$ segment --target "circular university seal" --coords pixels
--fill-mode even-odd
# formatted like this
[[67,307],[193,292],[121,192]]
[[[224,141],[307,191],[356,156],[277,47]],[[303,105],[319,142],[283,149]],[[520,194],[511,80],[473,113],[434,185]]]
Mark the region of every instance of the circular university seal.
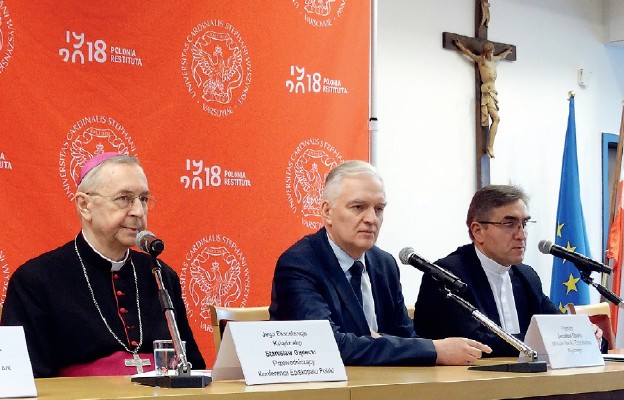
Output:
[[5,301],[7,287],[10,276],[9,269],[9,265],[6,259],[4,252],[0,248],[0,282],[1,286],[0,295],[0,305]]
[[0,0],[0,74],[2,74],[7,67],[14,51],[14,38],[15,36],[13,24],[8,8],[4,2]]
[[113,118],[101,115],[95,115],[82,118],[73,125],[67,133],[59,155],[59,173],[63,189],[69,199],[73,200],[77,181],[80,174],[80,170],[84,163],[97,154],[108,152],[116,152],[136,156],[136,148],[130,136],[124,127]]
[[241,35],[235,27],[228,23],[221,20],[207,20],[197,25],[187,37],[182,51],[181,68],[182,75],[187,91],[196,102],[201,105],[203,110],[212,115],[220,117],[233,114],[234,110],[245,101],[250,87],[252,75],[251,61],[248,50]]
[[343,162],[343,157],[334,146],[320,139],[312,138],[300,143],[291,155],[286,172],[286,195],[293,214],[301,214],[301,224],[312,229],[320,229],[322,225],[320,210],[326,174],[335,166]]
[[229,307],[240,307],[245,306],[249,294],[250,282],[249,270],[242,252],[235,242],[227,237],[214,233],[195,242],[186,256],[180,275],[180,281],[182,288],[182,294],[190,321],[199,326],[203,331],[212,332],[209,305]]
[[335,21],[341,16],[344,10],[347,0],[292,0],[293,4],[304,17],[305,21],[312,26],[321,27],[325,27],[332,26]]

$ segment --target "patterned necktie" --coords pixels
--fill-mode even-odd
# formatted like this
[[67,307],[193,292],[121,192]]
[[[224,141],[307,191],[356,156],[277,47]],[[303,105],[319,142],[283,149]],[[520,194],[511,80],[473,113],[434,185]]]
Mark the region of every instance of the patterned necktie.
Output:
[[361,306],[363,305],[362,293],[361,288],[361,279],[362,273],[364,266],[360,261],[355,261],[353,265],[348,269],[351,274],[351,278],[350,282],[354,292]]

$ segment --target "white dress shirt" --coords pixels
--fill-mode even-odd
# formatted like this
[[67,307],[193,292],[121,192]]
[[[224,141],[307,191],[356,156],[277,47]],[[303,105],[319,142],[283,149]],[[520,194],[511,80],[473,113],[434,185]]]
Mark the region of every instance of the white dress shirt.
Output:
[[[376,317],[374,299],[373,299],[371,282],[367,270],[364,253],[359,260],[364,266],[362,273],[361,286],[363,305],[363,310],[368,324],[372,332],[377,332],[378,326]],[[339,262],[340,266],[348,280],[351,281],[351,274],[349,270],[355,261],[359,261],[353,259],[334,242],[328,235],[329,243]]]

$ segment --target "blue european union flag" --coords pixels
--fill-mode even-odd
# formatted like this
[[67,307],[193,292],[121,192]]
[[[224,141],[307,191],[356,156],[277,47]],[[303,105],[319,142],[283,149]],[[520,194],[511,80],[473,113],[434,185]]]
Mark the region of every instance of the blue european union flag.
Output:
[[[580,196],[575,121],[574,98],[572,95],[569,101],[569,112],[564,149],[558,206],[555,244],[591,258]],[[579,271],[571,262],[554,257],[553,262],[552,277],[550,295],[552,301],[562,312],[566,311],[565,307],[566,303],[583,304],[589,304],[589,292],[587,284],[581,280]]]

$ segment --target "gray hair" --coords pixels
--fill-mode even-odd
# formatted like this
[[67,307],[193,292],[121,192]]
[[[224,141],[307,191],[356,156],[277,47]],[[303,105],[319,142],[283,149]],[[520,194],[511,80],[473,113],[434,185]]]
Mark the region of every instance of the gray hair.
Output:
[[132,164],[140,166],[139,160],[136,157],[124,154],[120,154],[118,155],[106,160],[100,164],[95,167],[86,174],[78,186],[77,191],[86,192],[94,190],[98,182],[98,178],[101,170],[104,165],[113,164]]
[[326,176],[323,198],[330,202],[334,200],[339,196],[342,189],[342,183],[344,178],[357,175],[368,175],[380,181],[383,186],[383,181],[376,168],[369,163],[358,160],[349,160],[333,168]]

